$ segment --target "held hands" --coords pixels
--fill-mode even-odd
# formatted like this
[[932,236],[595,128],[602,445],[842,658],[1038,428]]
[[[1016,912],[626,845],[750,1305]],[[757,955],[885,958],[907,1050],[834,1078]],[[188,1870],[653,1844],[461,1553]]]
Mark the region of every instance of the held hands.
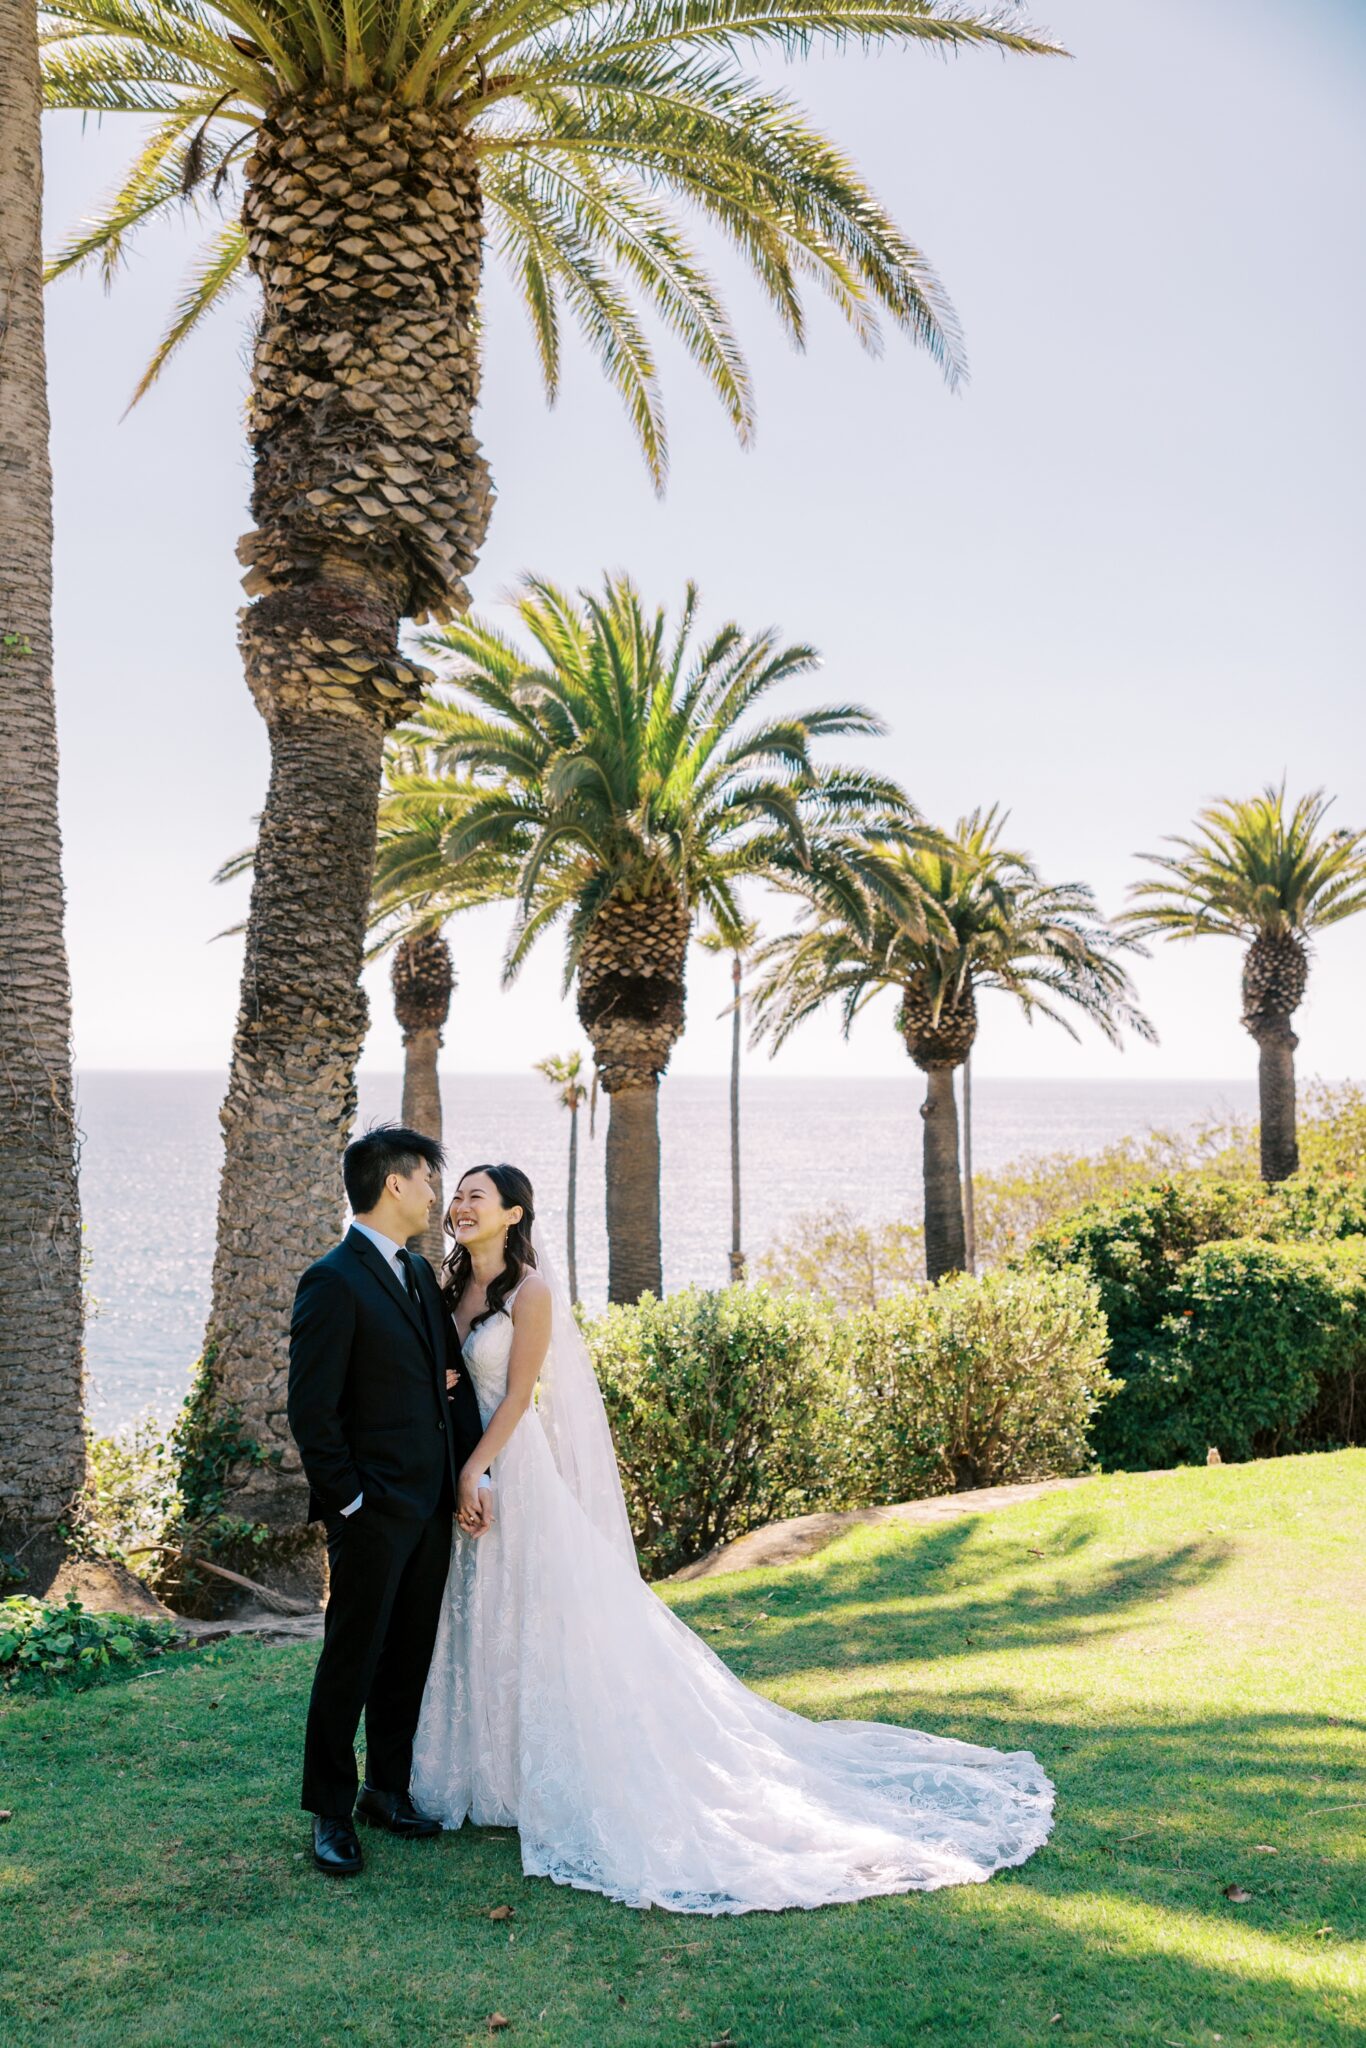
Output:
[[492,1495],[491,1488],[479,1484],[481,1475],[477,1472],[462,1472],[459,1483],[456,1519],[462,1533],[474,1539],[486,1533],[493,1526]]

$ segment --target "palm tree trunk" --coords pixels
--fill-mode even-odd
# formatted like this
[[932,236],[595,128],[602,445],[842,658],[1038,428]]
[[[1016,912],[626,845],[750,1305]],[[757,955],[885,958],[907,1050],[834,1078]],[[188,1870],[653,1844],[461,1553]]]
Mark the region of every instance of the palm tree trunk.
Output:
[[740,1125],[741,995],[742,961],[738,954],[733,957],[732,970],[734,1000],[730,1087],[730,1136],[732,1215],[732,1239],[730,1257],[730,1277],[733,1285],[744,1281],[746,1263],[742,1246]]
[[84,1479],[81,1239],[71,1056],[71,1015],[58,811],[58,763],[52,669],[52,516],[41,273],[41,95],[34,11],[21,0],[4,0],[0,10],[0,371],[0,1548],[22,1551],[32,1593],[45,1591],[62,1552],[56,1526],[70,1512]]
[[958,1121],[952,1066],[936,1066],[928,1070],[926,1094],[921,1112],[923,1125],[924,1222],[927,1278],[934,1283],[949,1273],[965,1269],[965,1250],[958,1135]]
[[1280,1182],[1298,1171],[1299,1161],[1296,1130],[1296,1090],[1294,1056],[1298,1041],[1288,1016],[1274,1016],[1258,1023],[1255,1032],[1259,1053],[1260,1158],[1262,1179],[1269,1183]]
[[566,1230],[568,1287],[571,1302],[578,1302],[576,1209],[578,1158],[578,1129],[579,1113],[578,1102],[573,1101],[570,1108],[571,1121],[569,1147]]
[[630,1304],[647,1292],[659,1297],[663,1293],[660,1212],[660,1146],[658,1122],[658,1079],[617,1089],[610,1093],[606,1156],[607,1224],[609,1247],[609,1302]]
[[287,1325],[296,1277],[337,1235],[342,1212],[339,1159],[355,1114],[354,1071],[367,1020],[359,981],[371,888],[384,731],[418,703],[421,675],[398,654],[402,618],[451,615],[469,604],[465,582],[486,529],[492,491],[472,430],[478,383],[478,295],[482,255],[481,197],[471,141],[454,112],[441,117],[379,94],[319,90],[273,101],[245,167],[244,223],[264,302],[254,350],[250,420],[253,530],[238,547],[252,604],[241,619],[246,678],[271,735],[272,776],[258,845],[238,1024],[224,1115],[225,1146],[203,1406],[232,1413],[257,1454],[233,1469],[229,1511],[279,1528],[302,1521],[304,1487],[285,1412]]
[[963,1204],[965,1251],[965,1270],[973,1275],[976,1271],[975,1199],[973,1180],[971,1059],[970,1055],[963,1063],[962,1075],[963,1103]]
[[[439,1027],[423,1026],[405,1033],[403,1082],[400,1117],[403,1125],[443,1143],[443,1111],[437,1062],[443,1036]],[[445,1210],[442,1177],[436,1174],[437,1198],[429,1227],[409,1242],[412,1249],[422,1252],[438,1269],[446,1249],[442,1221]]]
[[355,1069],[367,1022],[367,1003],[359,983],[367,926],[384,734],[383,720],[308,709],[285,714],[271,722],[272,770],[256,854],[239,1015],[223,1121],[225,1136],[211,1314],[204,1351],[213,1405],[238,1410],[243,1432],[279,1465],[254,1466],[242,1473],[231,1511],[278,1526],[297,1520],[301,1497],[300,1466],[285,1414],[288,1327],[295,1285],[301,1272],[337,1239],[344,1213],[339,1160],[355,1119]]

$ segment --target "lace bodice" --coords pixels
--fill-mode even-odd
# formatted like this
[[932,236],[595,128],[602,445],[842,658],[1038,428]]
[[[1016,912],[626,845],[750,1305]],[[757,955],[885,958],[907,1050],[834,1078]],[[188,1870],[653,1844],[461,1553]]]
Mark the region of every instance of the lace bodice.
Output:
[[509,1312],[522,1283],[506,1297],[504,1309],[473,1326],[464,1339],[462,1356],[470,1377],[485,1425],[505,1395],[515,1325]]

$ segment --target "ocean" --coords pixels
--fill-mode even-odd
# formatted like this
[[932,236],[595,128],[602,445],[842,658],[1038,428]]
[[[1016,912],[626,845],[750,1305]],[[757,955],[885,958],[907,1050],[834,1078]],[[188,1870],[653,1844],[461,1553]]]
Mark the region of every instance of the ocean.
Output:
[[[217,1114],[225,1083],[218,1073],[91,1072],[78,1077],[83,1199],[91,1312],[87,1344],[90,1413],[96,1429],[106,1433],[149,1413],[168,1422],[187,1391],[207,1312],[221,1143]],[[843,1205],[860,1217],[916,1217],[920,1209],[920,1077],[908,1069],[906,1079],[746,1079],[742,1110],[744,1240],[752,1258],[802,1215]],[[1211,1116],[1256,1113],[1253,1080],[1152,1082],[977,1079],[974,1085],[974,1156],[979,1170],[1052,1151],[1086,1152],[1152,1129],[1183,1130]],[[665,1286],[724,1284],[730,1231],[728,1085],[724,1076],[667,1078],[661,1092]],[[530,1173],[553,1245],[562,1246],[569,1119],[539,1075],[442,1077],[447,1144],[459,1168],[488,1159],[513,1161]],[[578,1227],[580,1290],[589,1306],[605,1301],[607,1264],[603,1208],[605,1105],[593,1140],[581,1121]],[[360,1084],[360,1125],[399,1113],[400,1076],[370,1074]]]

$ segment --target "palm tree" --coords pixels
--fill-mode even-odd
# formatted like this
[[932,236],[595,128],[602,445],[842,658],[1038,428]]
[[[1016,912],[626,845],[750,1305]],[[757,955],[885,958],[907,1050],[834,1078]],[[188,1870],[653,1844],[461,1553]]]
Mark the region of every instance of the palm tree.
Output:
[[0,1549],[20,1551],[34,1590],[44,1590],[62,1550],[57,1530],[80,1493],[84,1474],[81,1240],[71,1054],[71,1011],[58,810],[58,763],[52,669],[52,505],[42,297],[40,83],[35,15],[24,0],[4,0],[0,13],[0,330],[4,348],[0,372],[0,1416]]
[[[424,773],[424,764],[391,736],[386,753],[369,924],[368,960],[392,951],[391,984],[395,1014],[404,1040],[401,1121],[443,1142],[445,1125],[437,1064],[456,976],[444,927],[456,913],[507,892],[504,860],[450,868],[440,849],[467,793],[451,777],[434,782]],[[437,1201],[429,1227],[410,1242],[436,1265],[445,1254],[442,1190],[437,1176]],[[222,884],[253,871],[257,852],[253,845],[223,863],[212,879]],[[238,924],[219,936],[239,934],[245,927]]]
[[590,1091],[582,1079],[582,1055],[577,1049],[564,1056],[549,1056],[536,1063],[536,1071],[545,1076],[555,1089],[560,1104],[569,1111],[570,1121],[566,1214],[566,1244],[568,1285],[571,1302],[579,1301],[577,1270],[576,1216],[578,1157],[578,1116],[583,1104],[589,1100]]
[[700,936],[699,942],[703,949],[715,953],[729,952],[731,956],[732,999],[729,1009],[732,1021],[730,1088],[730,1146],[732,1235],[729,1263],[731,1284],[740,1284],[745,1278],[746,1262],[742,1240],[740,1107],[740,1079],[742,1044],[742,985],[745,960],[757,944],[758,925],[747,921],[734,941],[721,931],[708,931]]
[[1199,812],[1195,836],[1169,838],[1179,853],[1143,855],[1160,873],[1131,887],[1132,907],[1123,918],[1138,933],[1182,940],[1212,933],[1236,938],[1247,945],[1242,976],[1243,1023],[1258,1045],[1261,1170],[1266,1182],[1282,1181],[1298,1169],[1294,1054],[1298,1041],[1290,1020],[1305,994],[1313,934],[1366,908],[1366,833],[1321,829],[1332,800],[1316,789],[1287,810],[1284,781],[1247,800],[1222,799]]
[[[443,1141],[443,1117],[438,1068],[439,1054],[455,981],[450,945],[440,930],[420,929],[406,933],[392,947],[391,982],[396,1017],[403,1035],[404,1055],[401,1120],[406,1126]],[[438,1177],[436,1204],[428,1227],[414,1243],[437,1266],[444,1254],[442,1189]]]
[[808,912],[795,928],[759,949],[763,975],[755,996],[757,1031],[778,1047],[799,1024],[830,1000],[840,1003],[846,1036],[865,1005],[886,988],[898,992],[897,1029],[928,1082],[922,1112],[926,1267],[930,1281],[967,1266],[954,1074],[970,1055],[978,1030],[977,993],[994,987],[1012,996],[1028,1018],[1041,1013],[1077,1036],[1062,1004],[1091,1019],[1115,1043],[1124,1025],[1149,1038],[1152,1029],[1134,1003],[1131,984],[1118,955],[1135,944],[1117,937],[1098,915],[1091,891],[1082,884],[1046,885],[1028,858],[999,844],[1005,819],[995,808],[960,819],[952,837],[923,834],[918,842],[887,849],[868,863],[864,903],[852,918],[845,901],[831,905],[820,886],[805,888]]
[[294,1520],[300,1483],[281,1398],[284,1334],[294,1278],[338,1227],[337,1159],[355,1118],[355,1066],[367,1019],[360,986],[385,731],[417,704],[421,677],[398,651],[403,618],[446,620],[464,609],[493,494],[475,433],[484,243],[491,239],[529,313],[548,393],[558,386],[564,317],[576,323],[623,398],[653,476],[661,483],[668,463],[654,351],[637,309],[647,303],[701,366],[743,440],[754,417],[747,368],[719,294],[666,202],[671,193],[727,238],[797,341],[805,318],[797,280],[815,278],[870,347],[882,313],[958,377],[962,358],[956,323],[933,274],[844,158],[789,99],[744,76],[739,51],[912,42],[1054,53],[1013,16],[900,0],[873,14],[840,0],[782,0],[737,12],[728,0],[508,0],[208,0],[45,0],[49,106],[154,116],[154,129],[117,194],[58,254],[54,273],[95,262],[110,279],[147,220],[188,207],[225,216],[188,281],[137,395],[218,300],[248,271],[262,288],[249,409],[254,527],[239,546],[249,598],[240,635],[248,682],[269,731],[272,765],[250,907],[239,1015],[223,1117],[225,1149],[206,1361],[209,1399],[229,1402],[265,1457],[244,1472],[237,1505],[278,1523]]
[[403,738],[445,768],[484,786],[445,839],[445,857],[455,865],[523,844],[515,890],[519,906],[504,973],[513,979],[536,941],[554,924],[566,928],[565,969],[610,1107],[606,1157],[609,1296],[614,1303],[661,1291],[658,1087],[684,1023],[686,951],[699,910],[735,945],[745,928],[733,893],[737,880],[803,875],[839,823],[905,803],[897,787],[862,770],[815,767],[810,748],[821,737],[881,732],[880,721],[856,704],[752,718],[769,692],[815,666],[815,652],[728,624],[694,646],[698,594],[690,585],[675,628],[662,609],[649,615],[629,579],[608,578],[603,594],[573,597],[536,578],[523,583],[515,608],[540,657],[529,657],[489,623],[454,624],[424,638],[425,649],[447,660],[453,692],[430,696]]

